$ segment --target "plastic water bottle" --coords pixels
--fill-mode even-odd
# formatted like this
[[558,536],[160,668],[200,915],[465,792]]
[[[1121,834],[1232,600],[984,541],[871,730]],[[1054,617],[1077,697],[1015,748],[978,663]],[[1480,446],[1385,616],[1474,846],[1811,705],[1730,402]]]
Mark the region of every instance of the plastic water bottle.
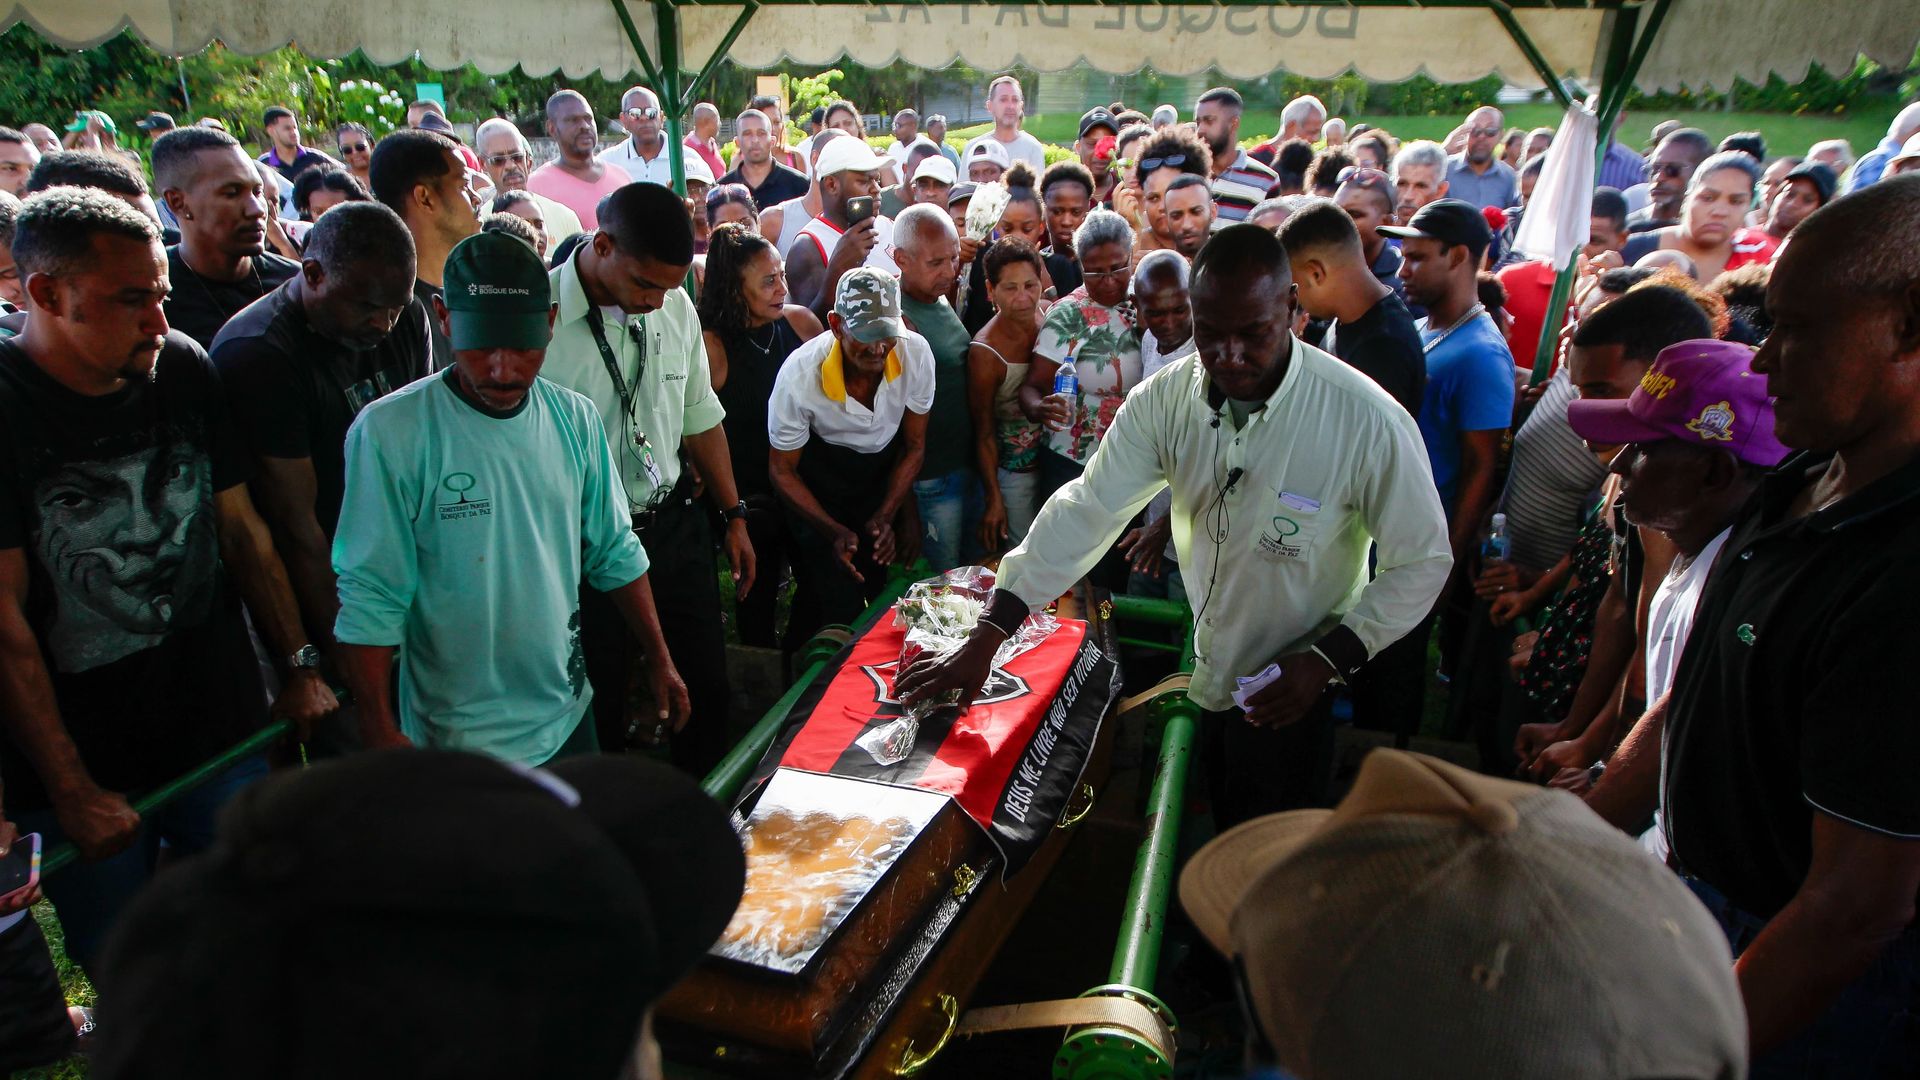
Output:
[[1488,564],[1508,562],[1510,558],[1511,540],[1507,528],[1507,516],[1503,513],[1492,514],[1491,525],[1482,548],[1483,562]]
[[1053,385],[1053,394],[1068,399],[1070,404],[1078,397],[1079,387],[1075,365],[1070,356],[1057,369]]

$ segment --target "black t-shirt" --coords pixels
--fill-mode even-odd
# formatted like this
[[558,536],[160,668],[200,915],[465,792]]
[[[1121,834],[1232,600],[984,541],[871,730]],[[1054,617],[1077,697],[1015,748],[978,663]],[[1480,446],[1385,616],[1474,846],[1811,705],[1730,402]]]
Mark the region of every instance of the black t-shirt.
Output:
[[299,273],[299,264],[271,253],[251,256],[251,271],[238,282],[216,282],[200,276],[187,266],[177,245],[167,249],[171,291],[163,307],[169,326],[191,338],[204,349],[209,349],[224,324],[243,309]]
[[1084,283],[1083,273],[1076,259],[1048,248],[1043,254],[1044,263],[1054,288],[1055,298],[1065,298]]
[[[248,460],[232,426],[219,379],[200,348],[178,332],[168,334],[151,380],[133,380],[113,394],[91,398],[68,389],[43,372],[13,340],[0,343],[0,548],[23,548],[30,574],[27,613],[50,673],[62,719],[93,779],[108,790],[140,792],[172,779],[244,738],[266,720],[266,700],[238,601],[220,560],[214,494],[248,480]],[[9,812],[47,806],[46,791],[18,745],[0,733],[0,762]]]
[[1414,416],[1418,418],[1422,405],[1426,375],[1425,351],[1412,317],[1403,301],[1390,292],[1355,322],[1339,324],[1334,333],[1334,354],[1354,368],[1369,376]]
[[441,327],[434,308],[433,299],[442,295],[442,288],[417,279],[414,289],[415,298],[425,315],[432,348],[430,360],[430,371],[439,371],[453,366],[454,356],[450,341]]
[[315,517],[328,538],[334,534],[344,490],[344,439],[353,420],[363,406],[427,374],[430,346],[424,316],[416,300],[405,309],[386,338],[372,350],[356,351],[320,335],[309,322],[301,304],[286,285],[253,304],[230,322],[217,339],[212,356],[228,395],[235,423],[254,456],[312,460],[316,483]]
[[273,167],[288,180],[296,180],[301,173],[314,166],[338,166],[339,162],[327,155],[303,146],[292,162],[279,163],[273,151],[262,155],[257,160]]
[[[801,197],[809,191],[810,184],[805,174],[774,161],[770,171],[759,187],[748,185],[757,209],[763,211],[787,200]],[[718,180],[720,184],[747,184],[740,168],[736,167]]]
[[1920,788],[1913,771],[1919,758],[1920,630],[1912,611],[1920,587],[1920,458],[1832,506],[1797,519],[1787,515],[1795,496],[1826,470],[1828,457],[1802,453],[1783,463],[1741,513],[1708,578],[1676,674],[1667,721],[1664,790],[1665,820],[1677,862],[1754,916],[1770,919],[1795,895],[1810,868],[1813,811],[1873,832],[1920,840]]

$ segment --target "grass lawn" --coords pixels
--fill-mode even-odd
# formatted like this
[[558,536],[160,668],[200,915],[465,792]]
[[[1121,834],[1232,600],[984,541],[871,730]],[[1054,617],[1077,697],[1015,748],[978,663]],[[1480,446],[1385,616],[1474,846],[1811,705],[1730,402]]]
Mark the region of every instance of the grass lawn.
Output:
[[[44,901],[34,906],[33,913],[46,938],[70,1005],[92,1006],[95,998],[94,990],[79,969],[69,961],[65,952],[63,934],[50,904]],[[47,1068],[20,1071],[13,1074],[14,1080],[78,1080],[87,1076],[85,1060],[74,1058]]]
[[[1703,130],[1716,141],[1736,131],[1757,130],[1764,134],[1771,152],[1801,154],[1814,142],[1832,138],[1849,139],[1856,156],[1876,146],[1901,103],[1890,101],[1882,105],[1844,115],[1804,115],[1710,111],[1631,114],[1623,131],[1626,143],[1641,147],[1654,123],[1670,118]],[[1385,128],[1404,141],[1419,138],[1442,139],[1466,116],[1464,111],[1458,116],[1348,116],[1349,123],[1363,122]],[[1069,147],[1077,136],[1077,115],[1038,115],[1027,118],[1026,128],[1043,142]],[[1514,105],[1505,110],[1507,126],[1526,128],[1557,125],[1565,111],[1549,103]],[[1277,110],[1251,110],[1242,120],[1242,138],[1269,138],[1279,127]],[[952,130],[950,136],[970,137],[987,131],[990,124]],[[1182,119],[1190,118],[1189,107],[1182,106]]]

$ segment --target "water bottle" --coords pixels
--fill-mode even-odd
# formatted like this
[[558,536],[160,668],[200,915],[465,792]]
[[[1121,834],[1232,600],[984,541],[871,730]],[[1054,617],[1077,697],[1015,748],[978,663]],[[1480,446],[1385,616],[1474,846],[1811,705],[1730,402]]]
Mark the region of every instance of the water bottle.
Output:
[[1078,398],[1079,388],[1076,369],[1072,358],[1068,357],[1057,369],[1053,385],[1053,394],[1067,399],[1070,405]]
[[1064,402],[1068,410],[1069,421],[1056,428],[1050,421],[1048,427],[1061,431],[1072,424],[1072,418],[1077,412],[1079,385],[1075,365],[1070,355],[1057,369],[1053,384],[1052,396],[1059,398]]
[[1507,528],[1507,516],[1503,513],[1494,513],[1491,520],[1491,525],[1482,548],[1483,564],[1506,563],[1510,559],[1511,541]]

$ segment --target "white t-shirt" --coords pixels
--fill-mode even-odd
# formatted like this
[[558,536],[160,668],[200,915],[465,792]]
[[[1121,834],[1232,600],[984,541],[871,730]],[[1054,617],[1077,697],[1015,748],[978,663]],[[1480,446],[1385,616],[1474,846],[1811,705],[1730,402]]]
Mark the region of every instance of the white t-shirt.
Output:
[[834,445],[864,453],[883,451],[897,432],[905,411],[924,416],[931,408],[935,392],[935,364],[929,343],[918,332],[903,331],[898,347],[889,355],[887,373],[876,393],[872,410],[845,393],[838,339],[831,333],[821,334],[797,347],[781,367],[769,399],[768,428],[770,445],[774,450],[798,451],[814,436]]
[[[1656,702],[1671,689],[1679,660],[1689,635],[1697,605],[1712,567],[1730,534],[1730,528],[1718,534],[1692,560],[1682,556],[1677,559],[1657,589],[1649,607],[1645,670],[1647,703]],[[1641,838],[1642,846],[1663,861],[1667,858],[1668,847],[1661,819],[1665,816],[1663,810],[1657,813],[1655,823]]]
[[[891,219],[882,214],[875,217],[877,240],[863,264],[896,276],[900,273],[892,253],[893,249],[892,239],[893,224]],[[801,236],[812,241],[820,251],[823,262],[830,261],[844,232],[824,218],[813,218],[800,231]]]
[[805,209],[805,195],[778,203],[775,208],[781,212],[781,231],[775,243],[777,253],[781,259],[785,259],[805,228],[815,218]]
[[[1044,145],[1036,138],[1022,129],[1011,142],[1002,142],[1001,146],[1007,153],[1010,161],[1026,161],[1033,169],[1037,177],[1044,173],[1046,166]],[[969,141],[961,155],[961,161],[970,161],[973,148],[976,144],[997,137],[990,131]]]

